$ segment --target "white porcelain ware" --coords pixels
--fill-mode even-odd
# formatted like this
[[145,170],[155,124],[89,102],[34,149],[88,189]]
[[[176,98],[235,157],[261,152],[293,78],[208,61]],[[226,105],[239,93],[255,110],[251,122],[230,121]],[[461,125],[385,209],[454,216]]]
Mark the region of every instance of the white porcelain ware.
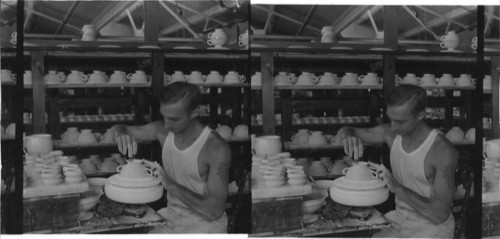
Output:
[[458,46],[460,42],[460,40],[458,36],[455,32],[456,31],[449,31],[448,33],[441,37],[441,41],[440,44],[441,48],[445,48],[448,50],[455,50]]
[[94,134],[93,134],[91,129],[82,129],[80,133],[77,138],[77,142],[82,144],[86,144],[95,143],[97,142],[97,140]]
[[103,84],[107,83],[107,77],[104,72],[98,70],[94,70],[93,73],[88,76],[88,79],[87,84]]
[[300,76],[298,78],[295,84],[298,85],[314,85],[318,83],[319,79],[318,77],[311,73],[307,72],[302,72]]
[[215,130],[223,139],[227,139],[231,138],[232,134],[232,130],[229,126],[225,125],[219,125]]
[[238,138],[248,138],[249,136],[249,129],[247,125],[242,124],[237,126],[236,126],[233,131],[233,136],[237,137]]
[[290,85],[294,83],[293,78],[286,73],[288,72],[278,72],[274,79],[274,84],[277,86]]
[[90,25],[84,25],[82,28],[83,35],[82,36],[82,41],[95,41],[97,33],[94,25]]
[[1,72],[1,82],[15,82],[16,78],[16,77],[10,70],[6,69],[2,69]]
[[322,131],[313,131],[307,141],[308,144],[311,145],[317,146],[326,145],[328,144],[328,142],[325,136],[324,136]]
[[423,86],[436,86],[436,80],[433,74],[427,73],[425,73],[420,80],[420,85]]
[[207,37],[208,37],[207,44],[211,46],[214,46],[214,48],[222,48],[222,45],[224,45],[227,39],[227,37],[223,30],[221,29],[215,29],[213,32],[209,33]]
[[439,78],[438,82],[438,86],[454,86],[455,84],[454,80],[451,74],[450,74],[444,73],[441,78]]
[[340,83],[340,79],[338,78],[337,74],[334,74],[330,72],[324,72],[324,73],[319,79],[318,85],[323,85],[330,86],[337,85]]
[[493,140],[485,141],[483,144],[483,155],[485,159],[500,159],[500,139],[495,139]]
[[245,82],[246,80],[246,79],[243,75],[239,75],[239,73],[235,71],[228,71],[228,72],[224,77],[223,83],[226,84],[240,84]]
[[148,83],[148,78],[144,71],[138,70],[136,70],[135,73],[129,73],[127,76],[128,81],[129,79],[129,84],[141,84]]
[[52,136],[49,134],[34,134],[25,137],[26,143],[26,149],[28,153],[33,154],[45,154],[50,153],[53,149],[53,145]]
[[62,141],[67,143],[78,142],[78,137],[80,133],[77,127],[68,127],[67,129],[61,136]]
[[449,131],[447,132],[446,137],[452,142],[462,142],[464,139],[465,135],[463,131],[458,127],[454,127]]
[[276,155],[282,151],[282,145],[281,138],[280,136],[272,135],[267,136],[256,137],[255,140],[255,154],[260,155],[264,155],[271,156]]
[[483,80],[483,90],[491,90],[492,88],[492,79],[491,75],[485,75],[485,78]]
[[299,129],[297,133],[296,134],[292,136],[292,142],[296,144],[306,144],[310,136],[309,130],[307,129]]
[[122,71],[116,70],[110,77],[108,83],[109,84],[124,84],[128,83],[127,81],[127,77],[126,73]]
[[197,71],[191,71],[190,75],[187,77],[187,81],[192,84],[203,84],[205,81],[206,76],[204,76],[201,72]]
[[219,73],[218,71],[210,71],[209,75],[207,75],[205,83],[208,84],[219,84],[223,82],[223,78]]
[[401,83],[403,84],[407,84],[418,85],[420,84],[420,78],[416,77],[416,75],[412,73],[407,73],[404,78],[403,78]]
[[65,84],[82,84],[86,83],[88,79],[88,75],[85,75],[81,72],[76,70],[71,70],[71,72],[67,77]]
[[262,84],[262,76],[261,72],[255,72],[253,76],[251,78],[251,85],[254,86],[261,86]]
[[335,34],[334,33],[334,27],[332,26],[324,26],[321,31],[322,35],[321,39],[321,43],[333,43],[334,41]]
[[50,85],[60,84],[64,81],[64,77],[62,75],[58,75],[56,71],[50,70],[49,70],[47,74],[44,77],[45,84]]
[[32,85],[32,71],[28,70],[26,70],[23,76],[23,84],[26,85]]
[[245,32],[238,37],[238,45],[241,47],[248,48],[249,42],[249,33],[247,29]]
[[357,76],[353,73],[349,72],[346,72],[342,79],[340,83],[340,85],[359,85],[359,80]]
[[467,87],[474,86],[475,83],[471,76],[472,75],[466,74],[461,74],[459,78],[456,81],[456,85],[459,87]]
[[313,162],[312,162],[308,169],[308,174],[311,176],[323,176],[328,174],[327,168],[319,161],[315,161]]
[[373,170],[368,167],[366,162],[359,162],[355,164],[348,168],[344,168],[341,173],[346,175],[345,178],[350,180],[357,181],[366,181],[378,178],[378,174]]

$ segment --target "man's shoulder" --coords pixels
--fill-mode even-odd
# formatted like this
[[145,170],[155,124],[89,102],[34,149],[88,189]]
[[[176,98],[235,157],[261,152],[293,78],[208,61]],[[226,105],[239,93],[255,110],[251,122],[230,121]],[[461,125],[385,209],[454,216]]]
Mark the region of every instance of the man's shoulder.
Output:
[[435,160],[435,162],[439,164],[440,163],[446,164],[451,163],[455,163],[458,158],[458,152],[453,144],[447,138],[444,134],[440,133],[438,133],[434,142],[431,149],[433,153],[439,160]]
[[[211,131],[209,135],[205,144],[206,149],[205,153],[206,152],[210,155],[216,155],[221,156],[231,152],[229,145],[217,132],[213,131]],[[223,157],[219,159],[224,159],[224,157]]]

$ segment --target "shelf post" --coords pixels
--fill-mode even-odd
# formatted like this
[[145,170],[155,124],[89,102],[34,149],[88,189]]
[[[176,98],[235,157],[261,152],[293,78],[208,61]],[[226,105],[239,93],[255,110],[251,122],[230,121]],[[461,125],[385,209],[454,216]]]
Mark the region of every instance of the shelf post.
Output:
[[494,137],[498,137],[500,136],[499,121],[499,111],[500,106],[499,101],[499,91],[500,63],[500,58],[499,56],[495,56],[493,57],[492,58],[491,68],[492,86],[492,96],[491,94],[492,100],[492,129],[493,133],[492,136]]
[[274,66],[273,53],[269,52],[264,52],[261,56],[261,62],[262,84],[262,105],[263,127],[263,135],[275,135],[275,123],[274,114],[275,110],[274,87],[273,78],[274,70]]
[[45,117],[46,107],[45,89],[44,76],[44,59],[43,52],[39,51],[34,51],[31,55],[32,59],[32,63],[33,95],[33,111],[32,113],[33,133],[45,133],[46,131]]
[[[384,6],[384,45],[389,48],[394,50],[398,50],[398,11],[397,6]],[[383,58],[384,69],[383,82],[383,92],[385,96],[392,92],[395,87],[395,73],[396,75],[395,66],[395,55],[384,55]],[[384,122],[388,122],[388,118],[385,113],[385,108],[384,110]]]

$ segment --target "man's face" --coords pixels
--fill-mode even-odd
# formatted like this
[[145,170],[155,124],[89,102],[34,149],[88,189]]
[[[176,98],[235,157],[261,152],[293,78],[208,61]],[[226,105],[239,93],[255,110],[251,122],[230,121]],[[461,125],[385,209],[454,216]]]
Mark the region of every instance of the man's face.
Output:
[[165,124],[165,128],[169,129],[172,133],[178,133],[183,131],[188,128],[194,118],[192,115],[192,112],[188,112],[182,100],[178,101],[178,102],[170,104],[160,104],[160,114],[163,116]]
[[391,130],[397,134],[405,136],[413,132],[425,115],[425,113],[423,112],[416,114],[411,111],[413,107],[411,103],[407,102],[399,106],[393,106],[387,108],[387,114],[391,121]]

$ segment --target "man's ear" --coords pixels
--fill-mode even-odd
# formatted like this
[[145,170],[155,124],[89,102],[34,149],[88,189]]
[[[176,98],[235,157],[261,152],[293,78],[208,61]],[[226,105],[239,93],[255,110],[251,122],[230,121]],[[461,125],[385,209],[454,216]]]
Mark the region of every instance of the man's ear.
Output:
[[426,115],[426,112],[424,111],[422,111],[418,113],[417,118],[418,120],[422,120],[425,119]]
[[199,116],[200,111],[200,107],[198,106],[197,108],[192,111],[190,115],[192,117],[190,118],[194,118],[198,116]]

